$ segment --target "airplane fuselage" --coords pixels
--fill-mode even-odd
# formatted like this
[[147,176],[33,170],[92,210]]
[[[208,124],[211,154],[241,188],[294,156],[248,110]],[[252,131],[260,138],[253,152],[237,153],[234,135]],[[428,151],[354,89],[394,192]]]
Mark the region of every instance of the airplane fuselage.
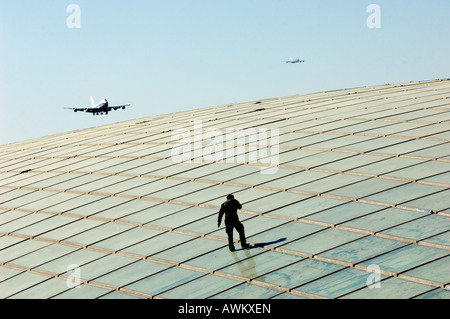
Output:
[[291,60],[285,62],[287,63],[299,63],[304,62],[304,60],[296,59],[295,60]]
[[107,100],[105,99],[103,99],[103,100],[92,108],[87,109],[86,112],[93,113],[99,113],[106,112],[106,114],[107,114],[109,110],[108,107],[109,104]]

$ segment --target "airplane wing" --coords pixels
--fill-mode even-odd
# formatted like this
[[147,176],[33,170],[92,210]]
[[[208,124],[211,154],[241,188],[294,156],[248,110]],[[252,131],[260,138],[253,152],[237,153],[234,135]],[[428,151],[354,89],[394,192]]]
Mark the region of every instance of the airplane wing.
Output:
[[130,106],[130,104],[126,104],[124,105],[108,106],[108,110],[111,110],[124,109],[129,106]]
[[66,109],[70,109],[74,111],[74,112],[81,111],[85,111],[89,108],[64,108]]

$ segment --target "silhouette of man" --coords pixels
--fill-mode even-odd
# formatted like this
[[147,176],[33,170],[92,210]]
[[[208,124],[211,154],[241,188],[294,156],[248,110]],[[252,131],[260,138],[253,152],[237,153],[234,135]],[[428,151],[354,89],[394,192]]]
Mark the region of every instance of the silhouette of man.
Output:
[[239,234],[242,248],[248,248],[248,244],[246,242],[244,227],[240,221],[237,214],[237,210],[242,208],[242,206],[231,194],[227,196],[227,199],[221,206],[219,213],[217,226],[220,227],[221,221],[224,214],[225,214],[225,224],[226,232],[228,236],[228,240],[229,246],[230,251],[236,251],[233,243],[233,229],[235,228]]

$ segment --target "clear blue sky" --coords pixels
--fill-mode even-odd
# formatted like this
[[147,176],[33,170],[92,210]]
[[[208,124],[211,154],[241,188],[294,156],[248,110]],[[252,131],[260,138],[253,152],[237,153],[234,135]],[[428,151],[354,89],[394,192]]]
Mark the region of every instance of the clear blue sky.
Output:
[[[188,109],[268,98],[354,87],[450,77],[450,0],[347,0],[343,1],[329,0],[127,0],[0,0],[0,145],[63,132]],[[96,101],[106,97],[111,104],[132,103],[130,110],[112,112],[107,116],[95,116],[85,113],[73,113],[63,107],[89,107],[91,94]],[[369,28],[365,22],[371,14],[365,10],[371,3],[379,5],[381,28]],[[80,7],[80,28],[68,28],[66,21],[71,14],[65,11],[71,3]],[[305,59],[304,64],[287,64],[280,62],[291,57]]]

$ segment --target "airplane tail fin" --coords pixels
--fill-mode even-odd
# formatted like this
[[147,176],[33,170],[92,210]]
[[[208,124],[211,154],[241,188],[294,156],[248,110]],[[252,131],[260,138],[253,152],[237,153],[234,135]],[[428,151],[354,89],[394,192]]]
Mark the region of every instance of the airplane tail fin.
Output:
[[91,96],[90,98],[91,102],[91,106],[94,107],[95,105],[95,103],[93,97]]

